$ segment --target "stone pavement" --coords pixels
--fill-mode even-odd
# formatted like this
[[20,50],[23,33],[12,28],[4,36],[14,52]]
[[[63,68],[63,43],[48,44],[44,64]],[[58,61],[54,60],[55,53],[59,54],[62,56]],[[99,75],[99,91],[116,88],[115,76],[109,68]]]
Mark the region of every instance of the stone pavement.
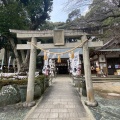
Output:
[[32,112],[28,113],[27,118],[26,116],[25,120],[90,120],[90,119],[87,114],[80,99],[80,97],[78,93],[75,89],[73,85],[72,86],[72,82],[71,78],[67,77],[58,77],[54,79],[53,78],[53,83],[46,91],[42,99]]

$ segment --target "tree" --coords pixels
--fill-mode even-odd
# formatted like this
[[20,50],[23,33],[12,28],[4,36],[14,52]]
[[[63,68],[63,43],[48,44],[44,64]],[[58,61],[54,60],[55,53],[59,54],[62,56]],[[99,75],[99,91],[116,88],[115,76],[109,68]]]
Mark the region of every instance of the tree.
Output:
[[9,29],[15,29],[13,28],[18,29],[28,29],[29,24],[27,23],[29,23],[27,19],[26,18],[26,14],[24,10],[22,10],[24,9],[20,7],[19,3],[15,2],[9,2],[9,4],[4,4],[6,5],[2,4],[0,6],[0,33],[3,35],[8,35],[9,33]]
[[[32,30],[36,30],[42,27],[43,25],[44,23],[45,25],[45,20],[49,19],[50,18],[49,13],[51,12],[52,8],[52,6],[53,0],[21,0],[21,1],[25,7],[26,13],[27,11],[27,16],[30,21],[30,29]],[[28,49],[26,58],[22,65],[23,66],[28,67],[29,55],[30,53]]]
[[8,41],[10,41],[11,44],[14,52],[14,54],[17,60],[18,66],[19,66],[18,71],[20,70],[21,63],[29,63],[28,61],[29,59],[29,50],[26,54],[26,59],[24,59],[24,62],[22,59],[25,53],[24,50],[22,53],[22,50],[20,55],[16,49],[16,45],[18,42],[15,36],[9,33],[9,29],[28,29],[35,30],[44,23],[46,19],[49,19],[49,14],[51,11],[52,5],[52,1],[54,0],[15,0],[17,1],[9,0],[1,0],[2,2],[0,4],[0,31],[1,35],[6,37]]
[[73,21],[75,19],[80,17],[81,16],[80,11],[80,9],[76,9],[74,10],[70,13],[68,15],[68,20],[66,21]]
[[116,39],[120,38],[119,34],[120,30],[119,28],[120,20],[120,13],[119,4],[119,0],[111,0],[111,2],[107,0],[102,1],[98,0],[93,0],[93,2],[90,7],[90,11],[86,14],[85,19],[86,19],[86,23],[93,27],[98,26],[99,28],[103,28],[104,32],[104,35],[103,33],[102,38],[106,41],[110,40],[111,39],[115,40]]
[[53,0],[20,0],[24,5],[25,7],[26,12],[27,10],[28,18],[30,19],[31,25],[30,24],[30,29],[35,30],[44,23],[47,18],[49,21],[50,17],[49,14],[52,10],[52,8]]
[[[111,2],[107,0],[106,2],[106,0],[102,1],[98,0],[93,0],[93,2],[90,6],[90,12],[88,14],[89,18],[88,22],[97,21],[97,22],[101,22],[109,18],[115,18],[120,17],[120,12],[119,14],[120,11],[118,5],[117,6],[115,2],[114,1],[114,0],[111,1]],[[119,0],[115,0],[117,1]]]
[[72,8],[72,12],[73,11],[77,9],[79,8],[79,9],[84,6],[87,5],[91,6],[89,8],[88,16],[87,14],[86,16],[88,20],[87,21],[87,22],[91,22],[98,21],[96,22],[103,21],[106,19],[111,17],[116,18],[120,16],[119,12],[119,8],[120,0],[102,0],[104,1],[98,0],[93,0],[93,2],[90,1],[92,0],[84,0],[86,1],[82,0],[72,0],[74,1],[69,0],[68,3],[68,8],[71,3],[74,8],[74,10]]
[[43,22],[45,23],[38,27],[40,28],[37,29],[42,30],[53,30],[55,28],[55,24],[53,22],[47,21],[45,22]]
[[93,0],[67,0],[66,4],[65,5],[65,9],[67,9],[67,11],[72,11],[77,9],[81,9],[79,8],[84,7],[90,5]]
[[[45,21],[46,19],[50,19],[49,13],[52,11],[52,1],[54,0],[15,0],[17,1],[9,0],[0,0],[3,2],[0,7],[3,7],[0,9],[6,9],[6,13],[6,15],[4,11],[3,15],[4,13],[5,15],[2,16],[6,16],[10,19],[12,18],[14,24],[10,24],[12,25],[8,27],[12,28],[10,29],[14,28],[18,28],[19,29],[23,27],[24,25],[21,27],[21,24],[23,24],[25,22],[27,23],[27,27],[29,27],[29,29],[35,30],[40,26],[38,25],[42,25]],[[18,18],[22,18],[18,21],[21,23],[19,26],[19,24],[15,24],[15,23],[19,23],[17,22]],[[7,21],[8,23],[13,22],[11,21]],[[8,19],[3,20],[5,21]],[[13,16],[8,16],[11,15]],[[13,11],[13,15],[12,13]],[[5,23],[6,25],[6,22]]]
[[[72,20],[69,24],[71,24],[71,26],[73,26],[77,28],[82,29],[88,32],[89,31],[93,30],[93,31],[97,30],[101,30],[99,29],[104,28],[105,32],[108,29],[111,31],[109,31],[110,35],[112,30],[112,34],[114,33],[115,36],[116,30],[114,29],[113,28],[118,28],[120,21],[120,11],[119,7],[120,3],[120,0],[93,0],[93,2],[89,2],[90,0],[83,1],[79,0],[74,0],[74,5],[72,6],[76,5],[76,9],[78,4],[79,5],[79,9],[84,3],[84,5],[88,2],[90,3],[89,8],[89,9],[88,13],[84,16],[82,16],[77,19]],[[110,30],[110,28],[112,28],[112,29]]]
[[[26,19],[26,16],[24,11],[19,5],[19,3],[11,1],[4,1],[5,4],[1,4],[0,7],[0,29],[1,37],[5,39],[5,41],[1,41],[2,44],[1,49],[2,47],[6,49],[6,55],[7,53],[8,48],[7,50],[8,46],[9,47],[11,42],[9,38],[11,37],[9,33],[9,28],[14,29],[14,28],[19,29],[27,29],[28,27],[28,23]],[[20,59],[19,56],[18,57],[16,56],[17,59],[19,59]],[[11,46],[12,48],[14,47],[12,46]],[[14,54],[16,54],[15,51]],[[20,64],[20,60],[19,61],[19,63]],[[19,64],[18,67],[19,66],[20,66]],[[20,67],[19,68],[20,70]]]

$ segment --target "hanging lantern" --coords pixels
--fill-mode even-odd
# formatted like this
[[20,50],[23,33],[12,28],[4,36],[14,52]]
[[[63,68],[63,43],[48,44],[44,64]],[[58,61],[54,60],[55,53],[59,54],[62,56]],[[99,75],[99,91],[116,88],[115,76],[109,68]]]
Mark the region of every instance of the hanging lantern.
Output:
[[61,63],[61,59],[59,54],[58,57],[58,58],[57,62],[60,63]]
[[71,55],[72,60],[74,57],[74,52],[72,50]]
[[45,50],[44,53],[44,60],[47,60],[47,54]]

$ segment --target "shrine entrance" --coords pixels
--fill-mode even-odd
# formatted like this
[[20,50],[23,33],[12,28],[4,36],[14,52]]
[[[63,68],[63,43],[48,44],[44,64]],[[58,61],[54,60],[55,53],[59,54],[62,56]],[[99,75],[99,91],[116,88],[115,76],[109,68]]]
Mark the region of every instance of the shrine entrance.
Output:
[[[48,59],[46,60],[48,61],[44,62],[43,57],[44,57],[44,53],[42,50],[38,55],[38,56],[42,61],[43,59],[42,63],[47,64],[46,66],[49,65],[51,69],[51,64],[48,62],[46,62],[49,61],[51,58],[52,62],[53,60],[55,64],[54,65],[56,69],[57,74],[69,74],[70,72],[70,67],[71,69],[76,68],[77,70],[78,65],[81,64],[83,64],[82,57],[83,59],[83,53],[82,48],[76,48],[74,51],[74,59],[73,57],[71,62],[71,57],[70,52],[68,53],[66,53],[60,56],[61,60],[61,61],[59,64],[57,61],[58,57],[57,59],[58,56],[54,54],[52,54],[48,55]],[[50,48],[52,49],[47,49],[49,52],[58,53],[64,52],[72,49],[70,48]],[[43,64],[41,64],[42,68],[44,68],[45,64],[43,67]],[[75,62],[74,66],[73,63],[73,62]],[[75,43],[73,42],[69,44]],[[83,66],[82,68],[83,71]],[[84,65],[80,65],[82,66]]]
[[[73,51],[77,48],[83,47],[83,57],[84,69],[85,77],[87,92],[87,101],[85,101],[85,104],[89,106],[96,106],[97,104],[97,103],[94,98],[94,94],[92,82],[91,73],[90,63],[89,52],[89,47],[94,47],[103,46],[103,42],[101,41],[94,42],[88,41],[87,36],[87,34],[82,32],[79,30],[56,30],[50,31],[52,30],[44,31],[34,31],[16,30],[10,30],[10,32],[15,33],[17,34],[17,38],[22,39],[31,39],[31,42],[29,42],[26,44],[19,44],[17,45],[17,49],[22,49],[22,50],[26,49],[30,49],[31,50],[30,53],[29,72],[28,79],[27,92],[26,103],[29,103],[33,101],[34,97],[34,82],[35,78],[36,54],[36,49],[42,49],[40,50],[44,51],[44,55],[45,57],[47,52],[46,49],[55,48],[60,48],[58,49],[67,48],[71,48],[71,49],[60,53],[54,52],[49,52],[49,54],[54,54],[58,56],[58,63],[61,61],[60,58],[63,54],[68,53]],[[73,43],[65,43],[64,37],[73,37],[71,36],[76,36],[81,38],[82,39],[77,42]],[[42,44],[39,42],[37,42],[37,38],[53,38],[54,43],[52,44]]]
[[58,74],[57,72],[58,76],[60,74],[69,74],[68,70],[68,66],[57,66],[58,70]]
[[68,69],[67,59],[61,59],[61,63],[57,63],[57,59],[56,62],[57,73],[58,75],[61,74],[69,74]]

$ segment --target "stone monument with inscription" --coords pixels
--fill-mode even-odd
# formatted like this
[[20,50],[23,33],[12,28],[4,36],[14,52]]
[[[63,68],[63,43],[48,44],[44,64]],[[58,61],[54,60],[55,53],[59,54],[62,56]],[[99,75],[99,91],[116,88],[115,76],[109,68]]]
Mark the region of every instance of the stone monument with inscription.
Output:
[[54,41],[54,45],[64,45],[65,44],[64,41],[64,30],[54,30],[54,34],[53,39]]

